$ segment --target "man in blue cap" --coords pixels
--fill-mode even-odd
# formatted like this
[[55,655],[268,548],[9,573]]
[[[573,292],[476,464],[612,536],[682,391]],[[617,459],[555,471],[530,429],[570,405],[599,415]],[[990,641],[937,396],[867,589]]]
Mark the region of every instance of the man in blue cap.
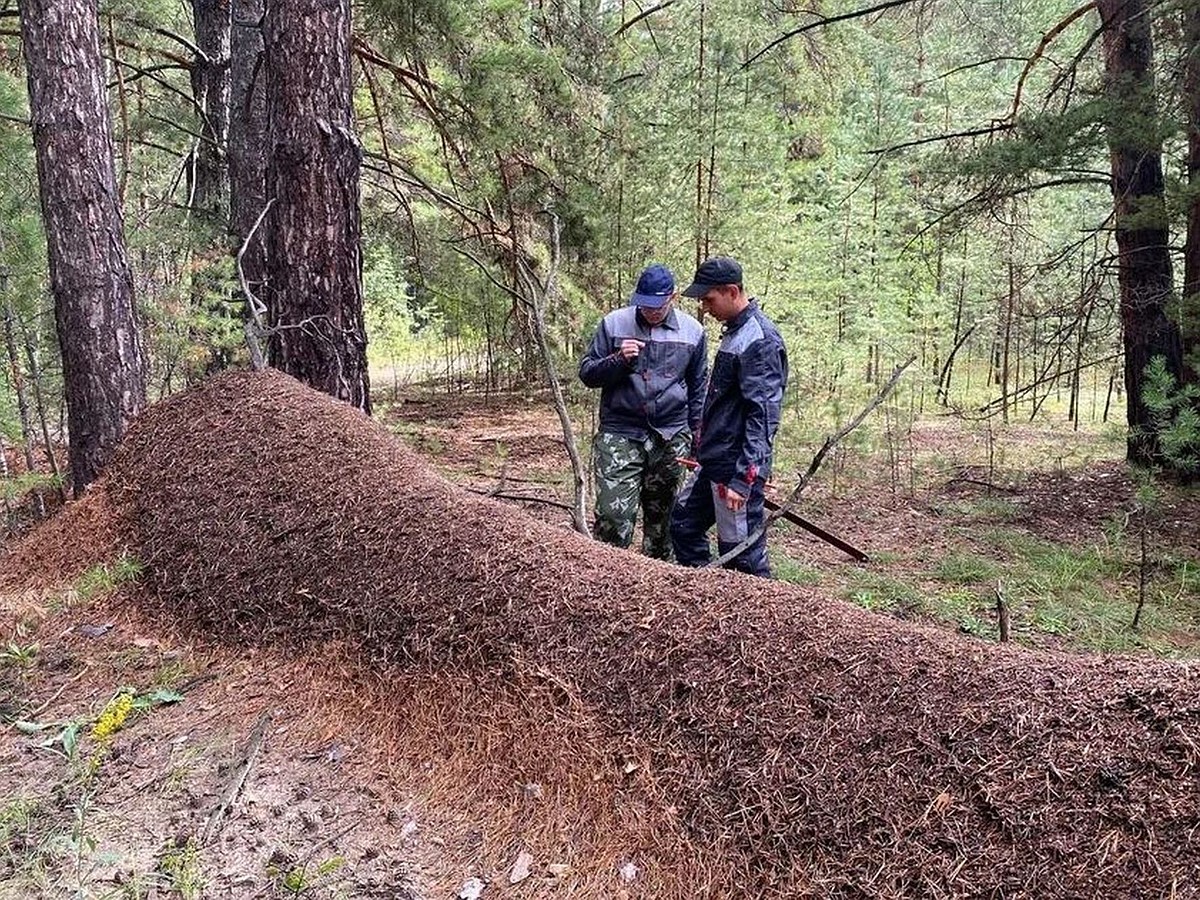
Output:
[[690,456],[700,413],[707,367],[706,338],[697,319],[673,307],[677,293],[673,274],[666,266],[655,264],[644,269],[628,306],[613,311],[603,318],[578,371],[584,385],[601,389],[599,428],[592,445],[596,485],[595,534],[598,539],[623,548],[631,544],[639,506],[643,512],[643,554],[660,559],[671,559],[669,521],[675,494],[683,473],[679,458]]
[[[681,564],[700,567],[712,560],[707,531],[715,522],[721,555],[735,548],[764,522],[764,486],[771,472],[773,442],[780,420],[782,402],[788,375],[787,352],[778,330],[744,289],[741,265],[729,257],[715,257],[702,263],[683,295],[700,299],[702,309],[724,325],[704,403],[695,468],[680,492],[672,513],[671,530],[675,557]],[[770,578],[765,535],[728,563],[727,567]]]

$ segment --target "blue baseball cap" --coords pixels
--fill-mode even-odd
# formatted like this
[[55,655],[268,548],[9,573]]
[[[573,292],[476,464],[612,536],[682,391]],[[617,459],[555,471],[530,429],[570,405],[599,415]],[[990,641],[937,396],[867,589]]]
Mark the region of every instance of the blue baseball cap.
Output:
[[669,302],[675,293],[675,278],[670,269],[661,264],[652,264],[643,271],[630,300],[631,305],[647,308],[661,308]]
[[711,287],[733,285],[741,286],[743,282],[743,273],[740,264],[732,258],[718,256],[704,261],[697,269],[692,283],[683,292],[684,296],[695,298],[703,297]]

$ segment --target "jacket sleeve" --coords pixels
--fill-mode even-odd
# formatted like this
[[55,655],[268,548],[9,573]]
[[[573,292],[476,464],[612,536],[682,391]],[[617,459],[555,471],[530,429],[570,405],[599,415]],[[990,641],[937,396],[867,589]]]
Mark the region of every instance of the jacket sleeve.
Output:
[[606,322],[602,320],[587,352],[580,363],[579,378],[589,388],[600,388],[613,386],[629,375],[632,370],[620,354],[609,350],[611,341]]
[[698,342],[692,353],[685,376],[688,395],[688,426],[693,438],[694,446],[698,446],[702,414],[704,406],[708,372],[706,336],[702,333]]
[[783,395],[787,374],[786,352],[779,341],[764,339],[753,343],[742,356],[739,375],[743,406],[745,413],[745,431],[734,477],[727,485],[744,497],[749,495],[750,485],[760,478],[765,478],[770,472],[772,442],[780,421]]

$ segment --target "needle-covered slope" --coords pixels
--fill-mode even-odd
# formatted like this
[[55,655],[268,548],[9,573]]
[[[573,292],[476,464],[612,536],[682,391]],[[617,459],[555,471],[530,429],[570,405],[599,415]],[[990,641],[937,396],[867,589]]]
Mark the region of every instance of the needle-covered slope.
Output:
[[235,640],[304,642],[336,636],[361,641],[380,662],[432,670],[477,670],[501,679],[534,673],[562,686],[565,702],[583,702],[619,735],[653,748],[649,768],[697,846],[729,848],[731,866],[723,896],[936,897],[1182,897],[1200,892],[1200,668],[1190,664],[1053,655],[986,643],[876,616],[795,588],[720,571],[686,570],[602,546],[447,483],[374,421],[277,373],[229,373],[150,409],[131,431],[114,465],[109,489],[133,517],[131,541],[157,597],[180,616]]

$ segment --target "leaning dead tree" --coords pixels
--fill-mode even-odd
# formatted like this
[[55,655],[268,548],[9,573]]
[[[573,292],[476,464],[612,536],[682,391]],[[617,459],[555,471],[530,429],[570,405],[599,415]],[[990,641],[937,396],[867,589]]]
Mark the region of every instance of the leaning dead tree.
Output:
[[464,248],[456,246],[455,251],[473,262],[494,285],[513,299],[515,308],[525,311],[528,317],[528,325],[538,349],[544,373],[551,390],[552,401],[562,429],[564,442],[572,468],[573,488],[573,502],[570,508],[573,528],[585,536],[591,534],[586,515],[588,505],[586,469],[581,456],[548,338],[544,314],[546,302],[557,294],[557,273],[560,257],[560,223],[556,216],[551,213],[551,259],[547,275],[542,279],[529,260],[520,254],[513,254],[510,260],[517,284],[515,288],[496,278],[486,263]]
[[551,213],[552,223],[551,264],[545,280],[541,281],[528,265],[519,259],[518,273],[525,288],[531,310],[532,328],[552,394],[553,401],[563,434],[564,442],[572,467],[574,505],[571,511],[574,529],[585,535],[590,534],[587,518],[586,470],[579,452],[569,412],[555,365],[548,338],[544,314],[544,302],[557,293],[556,277],[560,258],[560,221]]

